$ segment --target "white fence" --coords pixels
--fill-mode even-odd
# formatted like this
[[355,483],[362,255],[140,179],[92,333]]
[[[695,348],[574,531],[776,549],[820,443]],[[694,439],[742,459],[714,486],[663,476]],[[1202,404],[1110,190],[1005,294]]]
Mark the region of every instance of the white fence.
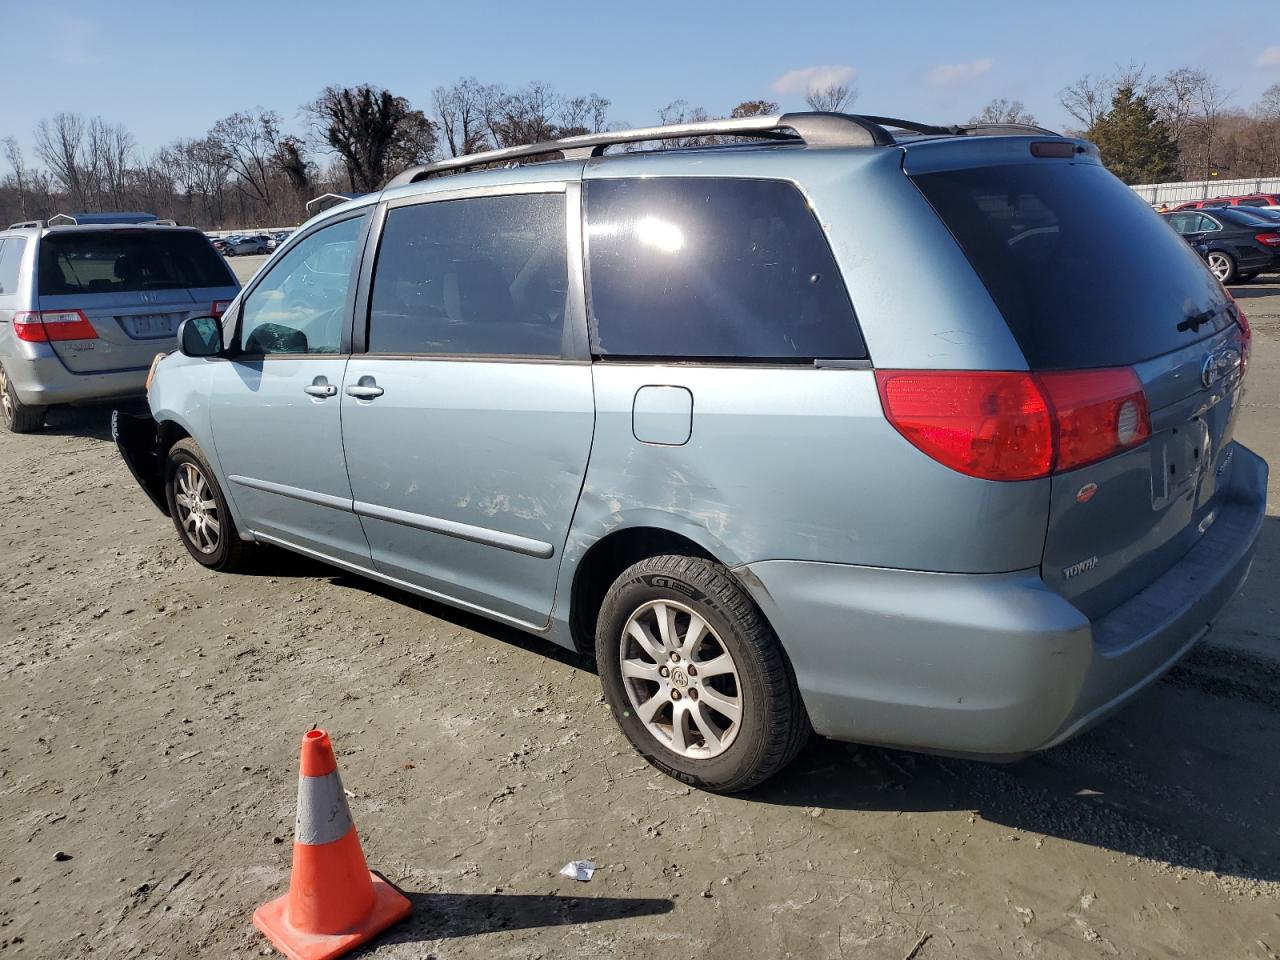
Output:
[[1258,193],[1280,193],[1280,177],[1247,179],[1194,181],[1143,185],[1133,185],[1132,189],[1151,205],[1168,204]]

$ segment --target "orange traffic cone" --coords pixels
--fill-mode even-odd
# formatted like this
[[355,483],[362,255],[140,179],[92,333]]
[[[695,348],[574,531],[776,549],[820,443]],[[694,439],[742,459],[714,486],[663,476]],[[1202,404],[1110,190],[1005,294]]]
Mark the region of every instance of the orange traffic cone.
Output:
[[294,960],[331,960],[366,942],[390,926],[410,915],[411,902],[388,882],[369,872],[343,791],[330,738],[323,730],[310,730],[303,738],[290,892],[257,908],[252,921],[282,954]]

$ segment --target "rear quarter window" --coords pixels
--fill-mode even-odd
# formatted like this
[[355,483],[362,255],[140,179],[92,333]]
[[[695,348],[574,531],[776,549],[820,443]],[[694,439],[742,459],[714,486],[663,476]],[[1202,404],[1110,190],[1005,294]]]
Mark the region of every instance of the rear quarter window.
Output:
[[139,228],[96,232],[80,231],[47,234],[41,241],[39,256],[39,288],[41,296],[134,292],[152,290],[235,286],[235,281],[226,264],[203,235],[194,231]]
[[956,238],[1008,324],[1031,369],[1065,369],[1127,365],[1171,352],[1215,333],[1233,322],[1224,292],[1192,248],[1135,193],[1098,164],[1037,161],[1029,163],[981,167],[913,175],[912,179]]
[[18,237],[0,238],[0,296],[11,296],[16,294],[19,278],[19,266],[26,243],[25,239]]
[[594,352],[603,357],[706,359],[800,362],[821,358],[862,358],[867,354],[846,289],[823,232],[803,195],[791,184],[781,181],[703,178],[599,179],[585,183],[589,310]]

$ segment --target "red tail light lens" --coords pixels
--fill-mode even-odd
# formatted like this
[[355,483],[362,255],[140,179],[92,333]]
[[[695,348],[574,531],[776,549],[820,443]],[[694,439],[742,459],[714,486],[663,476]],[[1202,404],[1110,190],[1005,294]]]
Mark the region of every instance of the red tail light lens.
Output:
[[1037,377],[1055,414],[1056,432],[1056,448],[1055,471],[1063,472],[1101,460],[1143,442],[1150,434],[1150,419],[1145,394],[1135,372],[1127,367],[1112,369],[1040,373]]
[[967,475],[993,480],[1026,480],[1047,475],[1051,469],[1053,452],[1051,415],[1045,400],[1032,375],[1016,372],[922,371],[877,370],[876,377],[884,411],[891,424],[917,448],[944,465]]
[[28,342],[47,342],[48,338],[38,312],[21,311],[14,314],[12,318],[12,328],[15,335],[18,339]]
[[71,310],[28,312],[15,313],[13,320],[13,329],[18,338],[30,342],[60,342],[64,341],[97,339],[98,335],[91,323],[80,309]]
[[217,318],[221,318],[221,317],[231,302],[230,300],[217,300],[212,302],[211,307],[211,315]]
[[1150,421],[1145,395],[1135,372],[1128,368],[1034,374],[1023,372],[877,370],[876,379],[886,418],[910,442],[933,459],[958,472],[988,480],[1011,481],[1039,478],[1095,462],[1142,443],[1150,434]]
[[1270,232],[1264,232],[1256,235],[1254,239],[1259,243],[1273,247],[1280,247],[1280,233]]

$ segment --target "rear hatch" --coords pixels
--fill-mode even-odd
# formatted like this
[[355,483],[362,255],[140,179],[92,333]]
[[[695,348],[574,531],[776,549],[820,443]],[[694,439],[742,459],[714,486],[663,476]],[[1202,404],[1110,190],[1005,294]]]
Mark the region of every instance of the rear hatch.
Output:
[[911,176],[958,241],[1000,309],[1033,372],[1128,368],[1142,386],[1150,421],[1150,437],[1106,458],[1053,475],[1041,577],[1090,617],[1099,617],[1159,577],[1192,547],[1213,522],[1230,463],[1232,434],[1239,406],[1247,341],[1234,304],[1197,255],[1139,197],[1097,163],[1091,152],[1056,158],[1034,157],[1025,140],[1021,160],[1013,163],[1007,145],[998,164],[915,173]]
[[[179,322],[192,315],[207,314],[236,295],[239,283],[201,232],[169,227],[135,227],[98,230],[71,229],[50,231],[42,238],[38,255],[39,308],[47,320],[75,322],[77,310],[93,329],[92,337],[82,323],[61,330],[83,330],[87,336],[65,339],[59,334],[50,337],[50,344],[68,369],[79,374],[147,368],[156,352],[171,348]],[[52,331],[60,328],[49,321],[47,328]]]

